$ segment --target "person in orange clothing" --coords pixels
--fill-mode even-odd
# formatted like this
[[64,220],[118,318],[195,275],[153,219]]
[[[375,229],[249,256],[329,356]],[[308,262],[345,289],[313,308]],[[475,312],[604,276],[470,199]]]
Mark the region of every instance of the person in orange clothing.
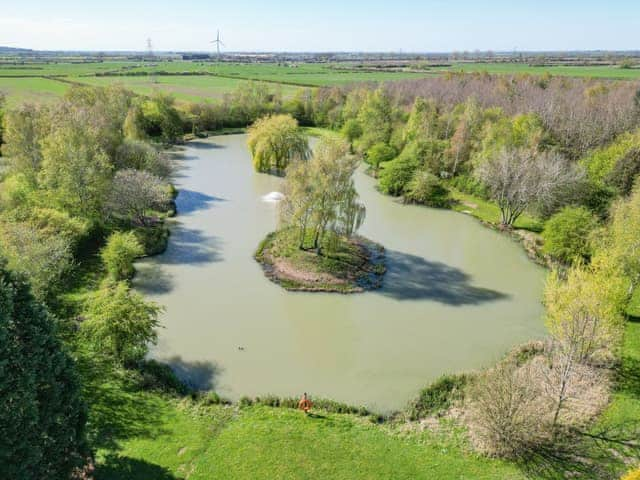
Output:
[[313,404],[311,400],[308,397],[306,391],[301,398],[298,404],[298,408],[304,411],[306,415],[310,413],[309,412]]

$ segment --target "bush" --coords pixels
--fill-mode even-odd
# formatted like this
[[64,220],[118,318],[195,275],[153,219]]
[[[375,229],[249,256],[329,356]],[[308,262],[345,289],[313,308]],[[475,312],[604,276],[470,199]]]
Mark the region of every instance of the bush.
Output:
[[406,186],[411,180],[415,172],[421,165],[421,161],[415,144],[409,144],[401,153],[397,158],[385,163],[379,177],[379,185],[382,192],[396,196],[403,194]]
[[377,143],[370,148],[367,152],[366,157],[366,161],[371,165],[377,170],[380,166],[381,163],[389,161],[393,159],[396,155],[395,149],[387,144],[383,143]]
[[142,247],[144,255],[149,256],[156,255],[164,252],[167,248],[170,231],[168,227],[163,223],[146,227],[138,227],[133,230],[136,238]]
[[106,245],[101,252],[101,257],[110,277],[117,281],[131,278],[135,272],[133,265],[133,261],[144,254],[144,249],[133,232],[115,232],[109,238]]
[[117,148],[115,159],[115,165],[118,170],[129,169],[142,170],[147,171],[158,177],[165,179],[171,175],[172,171],[172,166],[166,155],[160,153],[152,146],[146,142],[133,140],[126,140]]
[[569,263],[577,259],[588,259],[591,255],[592,251],[589,239],[590,234],[597,225],[596,220],[591,212],[583,207],[569,207],[564,208],[549,219],[546,223],[542,236],[544,240],[543,252],[555,259],[565,263]]
[[449,202],[448,191],[437,177],[431,173],[426,171],[417,171],[412,179],[406,186],[404,196],[407,201],[439,208],[448,206]]
[[146,301],[139,293],[132,291],[124,281],[107,285],[95,294],[87,306],[86,319],[81,325],[81,331],[85,339],[89,344],[93,345],[97,352],[113,360],[116,364],[129,366],[141,362],[148,352],[149,344],[156,344],[157,338],[158,316],[162,310],[156,303]]
[[429,386],[421,390],[417,398],[410,403],[406,412],[411,420],[417,420],[444,410],[450,407],[454,401],[460,400],[464,399],[465,388],[469,382],[470,378],[467,374],[458,374],[454,375],[444,375],[438,379]]
[[181,382],[169,365],[153,360],[145,360],[138,365],[138,370],[140,374],[139,385],[142,389],[148,390],[161,391],[167,393],[174,393],[180,395],[186,395],[190,390]]
[[489,199],[489,189],[481,181],[470,175],[463,174],[454,177],[450,179],[450,185],[459,191],[485,199]]

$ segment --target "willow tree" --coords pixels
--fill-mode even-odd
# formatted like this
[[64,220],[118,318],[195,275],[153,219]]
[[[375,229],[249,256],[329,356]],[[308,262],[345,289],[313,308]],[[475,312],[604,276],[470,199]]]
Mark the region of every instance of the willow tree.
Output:
[[306,241],[311,243],[310,247],[321,253],[323,246],[330,237],[351,237],[363,223],[366,208],[359,201],[352,177],[358,164],[358,159],[349,154],[349,145],[340,140],[323,139],[317,147],[312,158],[307,162],[294,162],[287,171],[287,177],[284,189],[285,198],[280,205],[280,220],[285,226],[295,228],[298,233],[298,247],[303,249],[307,247]]
[[283,172],[293,159],[307,159],[309,150],[307,137],[300,129],[296,120],[290,115],[279,114],[266,116],[257,120],[248,130],[248,146],[253,159],[253,164],[256,171],[268,173],[272,171]]

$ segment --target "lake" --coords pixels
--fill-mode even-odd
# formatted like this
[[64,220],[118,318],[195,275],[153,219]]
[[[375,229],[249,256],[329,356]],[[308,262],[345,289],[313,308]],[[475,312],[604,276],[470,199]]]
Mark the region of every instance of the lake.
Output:
[[288,292],[266,279],[252,255],[262,238],[277,226],[277,195],[283,179],[253,172],[245,135],[230,135],[189,142],[177,156],[178,215],[171,223],[172,233],[166,253],[137,263],[136,288],[165,307],[158,345],[152,349],[152,357],[168,362],[185,381],[198,388],[213,389],[229,399],[264,394],[322,396],[383,412],[401,408],[423,388],[442,374],[466,371],[489,365],[514,345],[544,334],[541,299],[545,271],[530,261],[521,246],[506,236],[488,229],[469,216],[451,211],[404,205],[375,191],[375,180],[357,171],[356,186],[368,213],[360,233],[386,247],[388,270],[380,290],[352,295]]

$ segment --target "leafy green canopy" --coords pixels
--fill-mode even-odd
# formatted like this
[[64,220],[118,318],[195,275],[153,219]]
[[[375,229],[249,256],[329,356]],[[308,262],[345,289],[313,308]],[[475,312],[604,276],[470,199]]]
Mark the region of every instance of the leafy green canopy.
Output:
[[27,284],[17,280],[0,263],[0,470],[2,478],[31,480],[68,478],[74,467],[81,465],[86,454],[85,435],[86,410],[80,396],[80,387],[74,364],[57,337],[53,319],[42,304],[34,299]]

